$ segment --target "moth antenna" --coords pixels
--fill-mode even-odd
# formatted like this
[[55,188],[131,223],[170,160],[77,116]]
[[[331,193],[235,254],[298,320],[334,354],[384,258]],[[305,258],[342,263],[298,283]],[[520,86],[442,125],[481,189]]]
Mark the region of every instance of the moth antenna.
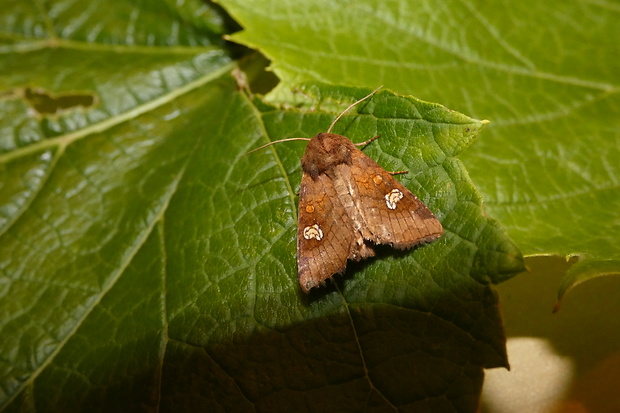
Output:
[[354,143],[354,146],[365,146],[372,142],[380,137],[380,135],[377,135],[363,142],[358,143]]
[[[333,127],[340,118],[345,114],[352,108],[363,101],[367,99],[379,91],[383,86],[381,85],[369,94],[348,106],[344,111],[340,113],[330,126],[327,131],[327,133],[330,133]],[[307,141],[312,140],[308,138],[288,138],[270,142],[266,144],[247,152],[242,155],[247,155],[254,152],[277,143],[300,140]],[[380,136],[376,136],[363,143],[355,145],[363,145],[367,144],[373,140],[378,138]]]
[[277,143],[285,142],[290,141],[296,141],[301,140],[306,141],[310,141],[310,139],[308,138],[286,138],[288,139],[284,139],[273,141],[261,146],[250,151],[245,153],[244,155],[247,155],[254,152],[259,150]]
[[376,89],[366,96],[348,106],[344,111],[339,114],[337,118],[333,121],[329,128],[328,127],[327,133],[330,133],[333,127],[340,118],[345,114],[352,108],[363,101],[367,99],[379,91],[383,86],[381,85]]

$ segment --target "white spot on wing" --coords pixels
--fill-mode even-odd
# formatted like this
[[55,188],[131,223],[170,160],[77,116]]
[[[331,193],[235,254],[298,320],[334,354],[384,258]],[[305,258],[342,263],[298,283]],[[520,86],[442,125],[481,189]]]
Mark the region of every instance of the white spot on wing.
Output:
[[320,241],[323,237],[323,233],[321,229],[318,224],[313,224],[315,225],[305,227],[303,231],[303,235],[305,239],[309,240],[314,238],[318,241]]
[[392,189],[389,193],[385,195],[386,204],[388,208],[392,210],[396,209],[397,204],[404,196],[402,192],[398,189],[394,188],[396,189]]

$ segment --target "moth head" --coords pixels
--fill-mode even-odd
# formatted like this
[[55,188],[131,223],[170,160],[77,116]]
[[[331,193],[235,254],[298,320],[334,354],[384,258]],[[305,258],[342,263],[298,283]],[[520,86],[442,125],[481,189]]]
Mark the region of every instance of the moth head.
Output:
[[309,174],[313,179],[317,178],[319,174],[325,173],[337,165],[342,164],[351,164],[353,150],[356,146],[347,138],[340,135],[329,133],[320,133],[311,139],[302,158],[302,168],[304,172]]

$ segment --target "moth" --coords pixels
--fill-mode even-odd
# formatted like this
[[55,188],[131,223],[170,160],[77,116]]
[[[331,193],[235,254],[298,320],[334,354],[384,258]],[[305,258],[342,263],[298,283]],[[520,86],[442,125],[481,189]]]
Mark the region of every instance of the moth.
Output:
[[438,239],[443,233],[442,225],[424,203],[392,176],[398,172],[388,172],[357,148],[368,144],[378,136],[356,145],[344,136],[331,133],[332,128],[341,117],[353,107],[376,93],[377,89],[367,96],[352,104],[336,118],[325,133],[319,133],[311,139],[303,138],[290,138],[272,142],[257,149],[279,142],[294,140],[304,140],[309,141],[301,161],[303,174],[300,185],[297,242],[297,257],[299,282],[302,290],[307,293],[313,288],[324,284],[327,279],[344,272],[348,260],[357,261],[376,255],[375,246],[386,244],[398,249],[406,249]]

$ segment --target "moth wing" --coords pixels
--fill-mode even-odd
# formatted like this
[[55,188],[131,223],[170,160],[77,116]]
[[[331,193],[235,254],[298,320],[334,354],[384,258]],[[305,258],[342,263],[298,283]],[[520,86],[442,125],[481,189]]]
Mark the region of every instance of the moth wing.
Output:
[[303,173],[300,189],[297,246],[298,275],[301,288],[306,292],[322,283],[333,275],[344,272],[348,258],[358,260],[362,258],[375,255],[371,246],[367,245],[359,232],[355,230],[352,219],[347,214],[339,199],[332,180],[324,174],[320,174],[314,181],[309,174]]
[[416,245],[433,241],[441,236],[443,232],[442,225],[424,203],[373,160],[355,148],[352,158],[349,179],[354,180],[354,187],[359,191],[358,202],[358,209],[365,227],[364,238],[368,239],[377,244],[388,244],[400,249],[410,248]]

